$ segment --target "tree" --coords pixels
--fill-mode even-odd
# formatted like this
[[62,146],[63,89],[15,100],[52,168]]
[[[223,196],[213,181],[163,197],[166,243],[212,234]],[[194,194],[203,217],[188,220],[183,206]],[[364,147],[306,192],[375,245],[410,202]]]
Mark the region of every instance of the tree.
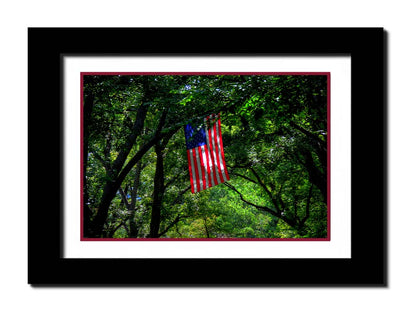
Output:
[[[203,75],[85,75],[84,80],[84,209],[84,233],[89,237],[177,237],[182,235],[210,237],[280,237],[290,230],[294,236],[321,237],[326,236],[326,193],[327,131],[326,76]],[[225,155],[232,179],[229,183],[195,194],[190,194],[183,126],[188,123],[196,123],[211,112],[221,113]]]
[[[240,195],[241,200],[282,220],[303,235],[307,233],[307,221],[311,215],[311,209],[319,210],[320,215],[326,208],[325,204],[319,209],[313,205],[317,198],[314,189],[318,189],[322,195],[318,197],[320,202],[326,203],[327,195],[327,189],[326,168],[327,164],[326,119],[326,77],[318,76],[286,76],[266,77],[256,76],[251,80],[247,79],[252,87],[250,95],[246,95],[245,103],[241,106],[236,118],[240,120],[241,128],[228,140],[234,147],[231,157],[237,165],[233,166],[232,174],[260,187],[269,201],[269,206],[262,206],[246,200],[242,193],[229,184],[229,188]],[[321,235],[326,229],[326,225],[322,224],[317,234]],[[247,145],[245,142],[256,143]]]

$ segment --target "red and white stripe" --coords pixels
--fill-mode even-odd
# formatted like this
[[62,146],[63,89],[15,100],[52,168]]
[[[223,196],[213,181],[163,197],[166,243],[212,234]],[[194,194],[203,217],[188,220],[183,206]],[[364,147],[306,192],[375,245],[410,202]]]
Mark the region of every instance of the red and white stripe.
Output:
[[[225,162],[221,131],[221,125],[219,115],[214,115],[214,114],[203,119],[206,125],[205,129],[207,141],[207,145],[199,146],[193,149],[187,150],[188,156],[188,161],[190,176],[191,189],[192,193],[201,191],[229,180],[229,177]],[[211,123],[209,121],[217,118],[219,118],[209,127],[207,126]]]

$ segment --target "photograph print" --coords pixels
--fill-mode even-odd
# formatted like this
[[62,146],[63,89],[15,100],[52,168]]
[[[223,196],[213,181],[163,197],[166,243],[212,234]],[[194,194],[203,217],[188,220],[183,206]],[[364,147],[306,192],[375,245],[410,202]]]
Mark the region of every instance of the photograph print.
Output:
[[330,240],[330,180],[330,73],[298,73],[238,73],[134,73],[82,72],[81,80],[81,240]]

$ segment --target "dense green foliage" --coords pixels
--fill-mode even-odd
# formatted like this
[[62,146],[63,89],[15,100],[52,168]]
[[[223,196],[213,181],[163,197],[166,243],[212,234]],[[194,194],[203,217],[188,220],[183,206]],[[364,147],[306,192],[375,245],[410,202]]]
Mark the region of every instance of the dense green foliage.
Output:
[[[84,87],[83,133],[84,181],[84,237],[141,238],[145,237],[162,238],[323,238],[327,236],[327,75],[154,75],[84,75],[83,79]],[[210,113],[220,113],[226,162],[231,179],[227,182],[195,194],[191,194],[183,126],[188,123],[195,123]]]

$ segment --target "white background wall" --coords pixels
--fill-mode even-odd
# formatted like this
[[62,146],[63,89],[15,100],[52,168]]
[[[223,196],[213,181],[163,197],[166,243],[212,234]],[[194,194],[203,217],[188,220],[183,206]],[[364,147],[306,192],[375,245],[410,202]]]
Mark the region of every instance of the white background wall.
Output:
[[[416,66],[415,57],[416,43],[413,1],[327,1],[323,0],[281,1],[235,1],[213,0],[204,2],[179,0],[175,1],[78,0],[66,1],[4,1],[0,6],[0,134],[1,144],[0,155],[1,197],[0,212],[0,310],[5,311],[122,311],[126,309],[160,311],[321,311],[414,311],[416,307],[414,300],[416,272],[415,259],[416,244],[414,239],[416,214],[415,193],[415,119],[416,107],[414,92]],[[101,288],[33,288],[27,284],[27,233],[20,230],[27,219],[27,30],[28,26],[67,27],[174,27],[244,27],[384,27],[388,32],[388,86],[389,192],[388,196],[389,256],[389,286],[385,288]]]

